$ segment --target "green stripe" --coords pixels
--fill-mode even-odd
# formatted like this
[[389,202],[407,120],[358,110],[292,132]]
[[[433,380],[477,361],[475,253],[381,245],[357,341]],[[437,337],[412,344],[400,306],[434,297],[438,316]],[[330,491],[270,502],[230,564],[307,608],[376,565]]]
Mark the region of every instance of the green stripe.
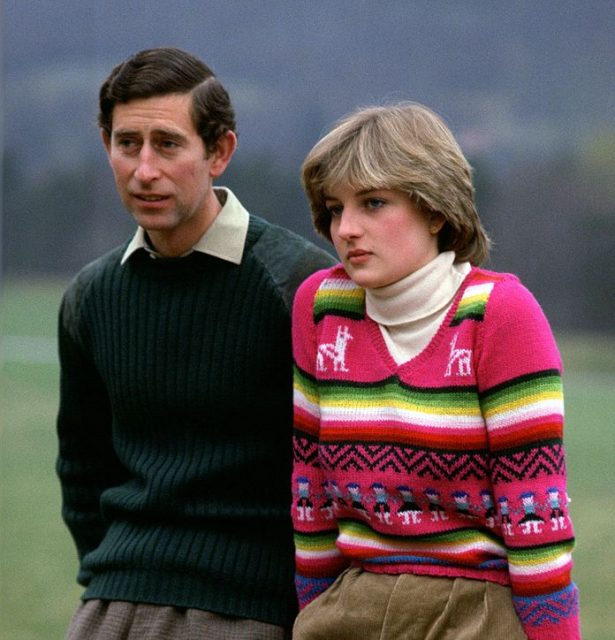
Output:
[[402,542],[433,544],[438,543],[443,545],[447,543],[452,544],[470,543],[479,540],[488,539],[499,545],[503,545],[503,539],[489,531],[478,530],[473,528],[461,529],[447,532],[431,534],[407,536],[402,534],[398,535],[385,534],[380,532],[376,532],[367,525],[359,521],[347,519],[339,519],[340,530],[358,537],[382,539],[388,541],[392,544],[398,544]]
[[478,397],[475,389],[471,387],[457,389],[437,390],[420,390],[401,385],[397,379],[389,380],[371,385],[349,385],[339,381],[329,385],[320,385],[319,390],[321,400],[325,403],[348,404],[370,406],[379,405],[386,406],[394,404],[401,407],[406,407],[443,410],[448,409],[463,413],[470,409],[476,409],[478,405]]
[[453,326],[461,323],[465,319],[471,318],[475,320],[482,321],[484,317],[485,310],[488,299],[488,295],[485,295],[484,299],[474,301],[471,303],[465,303],[461,300],[451,324]]
[[294,385],[307,395],[318,395],[318,385],[315,379],[304,372],[295,364],[293,365]]
[[572,552],[576,541],[572,538],[557,544],[552,544],[536,547],[520,549],[508,549],[508,554],[509,560],[512,564],[521,565],[527,565],[543,563],[563,554]]
[[544,393],[549,393],[562,394],[562,380],[559,374],[549,371],[534,376],[521,379],[515,379],[503,384],[492,390],[486,392],[482,398],[482,405],[485,412],[512,402],[526,401],[532,397]]
[[474,386],[454,388],[450,387],[431,389],[425,389],[413,387],[403,384],[396,376],[372,383],[360,383],[336,380],[318,381],[294,364],[294,376],[295,386],[307,395],[319,395],[324,402],[354,405],[361,404],[367,406],[396,404],[402,406],[413,406],[419,408],[443,410],[447,408],[459,410],[471,408],[475,409],[478,405],[477,392]]
[[305,550],[316,550],[324,548],[335,547],[335,543],[338,535],[338,529],[315,533],[313,534],[305,534],[295,531],[293,536],[295,544],[298,548]]
[[314,318],[317,320],[328,314],[339,315],[355,318],[362,318],[364,314],[364,305],[365,293],[363,289],[357,288],[349,290],[331,289],[323,289],[321,284],[321,288],[317,291],[314,302]]

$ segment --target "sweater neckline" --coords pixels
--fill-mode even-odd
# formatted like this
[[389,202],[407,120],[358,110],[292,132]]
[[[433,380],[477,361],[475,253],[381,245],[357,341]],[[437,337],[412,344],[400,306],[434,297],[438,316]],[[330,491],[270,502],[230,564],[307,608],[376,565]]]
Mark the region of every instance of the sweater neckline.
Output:
[[466,262],[458,264],[454,263],[455,254],[452,250],[442,253],[419,270],[392,284],[378,289],[366,289],[365,298],[365,307],[367,315],[384,327],[400,326],[418,322],[442,310],[451,303],[463,280],[470,270],[470,265]]
[[390,352],[377,322],[364,313],[364,319],[367,324],[368,334],[373,345],[386,367],[391,371],[392,375],[396,375],[400,372],[416,365],[426,358],[430,357],[432,353],[438,350],[451,323],[457,311],[461,299],[478,268],[473,266],[462,282],[445,317],[427,345],[417,354],[408,360],[398,363]]

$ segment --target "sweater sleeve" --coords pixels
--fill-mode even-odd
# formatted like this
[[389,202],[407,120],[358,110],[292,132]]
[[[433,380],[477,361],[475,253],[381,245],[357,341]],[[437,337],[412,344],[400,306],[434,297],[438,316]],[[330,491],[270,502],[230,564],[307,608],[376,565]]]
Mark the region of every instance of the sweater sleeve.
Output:
[[59,451],[56,464],[56,470],[60,480],[62,493],[62,516],[73,537],[81,565],[77,579],[84,587],[89,583],[90,575],[83,565],[83,558],[98,546],[106,531],[106,526],[100,510],[100,497],[104,490],[118,482],[123,470],[113,449],[111,430],[111,413],[105,387],[87,350],[80,317],[81,285],[77,279],[65,293],[60,310],[58,336],[60,363],[60,400],[57,421],[57,431],[59,442]]
[[560,357],[548,322],[534,297],[516,279],[510,278],[496,285],[490,297],[481,334],[477,370],[482,409],[487,425],[491,454],[491,473],[501,526],[507,550],[514,604],[529,640],[569,640],[580,638],[577,588],[571,579],[574,536],[568,506],[567,482],[563,438],[563,399]]
[[317,330],[313,318],[313,308],[314,296],[324,272],[320,271],[306,280],[298,290],[293,307],[294,402],[293,461],[292,488],[292,518],[294,531],[296,566],[295,580],[300,609],[304,607],[329,587],[348,564],[336,546],[338,531],[330,492],[331,488],[325,480],[318,458],[318,439],[320,427],[319,393],[316,378]]

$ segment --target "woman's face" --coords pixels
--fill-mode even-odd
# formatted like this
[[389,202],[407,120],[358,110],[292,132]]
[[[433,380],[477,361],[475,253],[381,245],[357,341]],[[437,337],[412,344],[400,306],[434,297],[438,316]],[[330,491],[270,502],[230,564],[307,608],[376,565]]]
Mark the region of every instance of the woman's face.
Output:
[[352,280],[363,288],[376,288],[389,285],[413,273],[438,256],[437,233],[444,223],[440,214],[430,215],[417,209],[406,192],[391,189],[357,190],[347,185],[342,185],[327,191],[325,203],[331,217],[330,229],[332,240],[339,257]]

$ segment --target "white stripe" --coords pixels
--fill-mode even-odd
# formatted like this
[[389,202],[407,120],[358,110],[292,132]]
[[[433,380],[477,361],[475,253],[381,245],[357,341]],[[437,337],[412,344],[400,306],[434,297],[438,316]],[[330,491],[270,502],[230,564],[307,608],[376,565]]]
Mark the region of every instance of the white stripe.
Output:
[[474,285],[468,287],[464,293],[462,299],[468,298],[470,297],[489,294],[493,288],[494,283],[486,283],[482,284]]
[[537,574],[542,574],[569,565],[572,561],[571,553],[565,553],[552,560],[540,564],[524,565],[515,565],[511,563],[509,566],[509,571],[511,575],[520,576],[529,576]]
[[506,427],[518,422],[549,415],[564,415],[564,404],[562,399],[547,399],[528,404],[506,411],[496,414],[488,418],[487,422],[490,430],[495,430]]
[[296,549],[296,557],[300,559],[309,560],[313,560],[329,558],[337,557],[341,556],[340,551],[336,548],[331,550],[323,551],[311,551],[300,549]]
[[462,415],[440,414],[406,410],[390,407],[376,407],[372,408],[356,407],[332,407],[325,405],[321,407],[321,422],[369,422],[374,429],[388,426],[380,423],[387,422],[396,422],[426,427],[449,429],[462,429],[467,430],[484,428],[484,421],[481,415],[472,416]]
[[320,414],[320,408],[318,404],[319,403],[311,402],[302,392],[295,388],[294,393],[294,405],[314,417],[318,418]]
[[328,278],[323,281],[320,286],[320,289],[324,291],[327,290],[345,290],[349,291],[354,290],[358,290],[359,288],[352,280]]
[[446,543],[442,545],[435,544],[430,546],[420,545],[411,545],[398,546],[391,544],[387,544],[383,539],[376,539],[353,536],[347,533],[341,532],[336,543],[340,546],[347,545],[353,547],[357,547],[382,550],[390,552],[405,553],[413,552],[418,554],[425,553],[436,553],[453,556],[475,551],[484,551],[499,557],[506,558],[506,551],[502,546],[488,540],[483,540],[466,543]]

